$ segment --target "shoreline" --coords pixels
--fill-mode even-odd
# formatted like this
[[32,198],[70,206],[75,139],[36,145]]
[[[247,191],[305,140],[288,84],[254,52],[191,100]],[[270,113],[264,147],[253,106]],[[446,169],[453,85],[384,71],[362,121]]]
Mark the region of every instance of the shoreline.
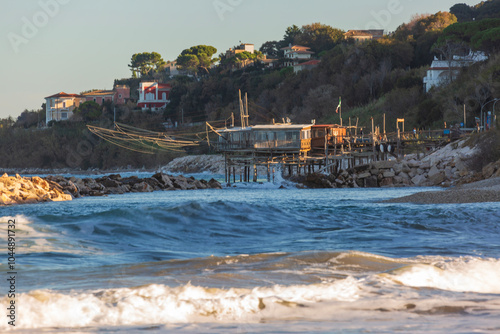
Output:
[[154,169],[152,168],[133,168],[124,167],[120,168],[108,169],[102,170],[97,168],[88,170],[75,169],[63,168],[48,169],[38,168],[0,168],[0,175],[6,174],[13,175],[19,174],[20,176],[27,175],[41,176],[72,175],[89,175],[87,176],[96,175],[105,175],[125,173],[158,173],[159,168]]
[[500,177],[487,179],[438,191],[425,191],[402,197],[383,201],[382,203],[403,203],[426,204],[456,204],[479,203],[489,203],[500,202]]

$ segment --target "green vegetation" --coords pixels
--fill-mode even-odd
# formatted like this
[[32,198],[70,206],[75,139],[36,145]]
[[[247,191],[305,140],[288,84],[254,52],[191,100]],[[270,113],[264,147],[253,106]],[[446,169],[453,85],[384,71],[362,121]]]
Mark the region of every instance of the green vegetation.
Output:
[[131,64],[128,65],[132,72],[133,78],[137,77],[138,72],[141,76],[146,76],[153,72],[158,72],[159,70],[165,63],[160,54],[155,52],[149,53],[145,52],[138,54],[134,54],[131,59]]
[[208,74],[210,66],[215,63],[219,59],[211,57],[218,51],[215,47],[211,46],[203,45],[197,45],[199,46],[194,46],[188,49],[183,50],[181,54],[177,57],[177,65],[181,68],[190,72],[196,74],[200,72]]
[[[334,113],[341,95],[343,124],[359,125],[370,130],[372,117],[376,126],[382,127],[384,113],[386,118],[386,131],[395,131],[397,118],[405,118],[407,128],[432,129],[463,122],[464,105],[466,110],[466,127],[475,127],[475,118],[493,107],[492,100],[500,97],[500,58],[498,54],[500,42],[500,0],[488,0],[473,6],[458,3],[448,12],[416,16],[384,38],[360,43],[344,39],[344,31],[319,23],[287,27],[281,40],[265,42],[256,53],[242,52],[227,58],[225,52],[216,57],[217,49],[208,45],[197,45],[183,51],[177,58],[177,65],[191,75],[171,78],[163,69],[165,62],[157,52],[133,54],[129,67],[133,73],[132,78],[115,80],[115,84],[129,85],[132,100],[137,99],[137,89],[141,81],[154,80],[171,83],[170,103],[165,111],[160,113],[138,111],[132,102],[124,106],[105,105],[100,106],[92,102],[83,103],[75,112],[75,116],[69,121],[57,123],[45,130],[36,129],[40,119],[45,120],[44,106],[40,111],[24,111],[17,120],[11,118],[0,120],[0,152],[3,158],[2,167],[36,167],[53,168],[68,165],[67,160],[70,153],[91,143],[88,153],[80,153],[77,166],[85,169],[91,167],[107,168],[127,165],[152,167],[168,162],[175,154],[160,154],[148,156],[128,151],[101,141],[86,130],[85,123],[111,128],[115,110],[117,121],[153,131],[164,131],[162,124],[168,121],[182,123],[226,120],[238,112],[238,89],[249,93],[250,123],[256,124],[289,118],[296,123],[309,123],[313,118],[318,123],[339,123],[339,115]],[[453,55],[467,55],[470,50],[484,52],[489,55],[489,60],[464,68],[453,82],[425,93],[423,87],[423,79],[434,57],[452,59]],[[296,73],[291,67],[283,68],[283,47],[296,44],[312,48],[314,58],[322,60],[317,68]],[[275,67],[268,67],[260,60],[265,57],[278,59]]]
[[[86,123],[107,128],[112,128],[112,121],[101,119],[100,121],[88,123],[74,120],[57,122],[47,129],[39,129],[35,128],[27,129],[17,127],[18,121],[15,126],[7,127],[0,127],[0,150],[2,158],[1,168],[63,168],[87,170],[89,168],[97,168],[106,169],[129,166],[133,168],[152,167],[157,167],[172,159],[177,155],[169,152],[161,152],[151,155],[128,151],[104,141],[93,135],[87,130]],[[129,124],[134,124],[139,127],[147,127],[157,131],[162,131],[161,123],[163,119],[162,115],[149,112],[137,112],[122,113],[117,121]],[[156,127],[151,128],[152,124],[157,124]]]

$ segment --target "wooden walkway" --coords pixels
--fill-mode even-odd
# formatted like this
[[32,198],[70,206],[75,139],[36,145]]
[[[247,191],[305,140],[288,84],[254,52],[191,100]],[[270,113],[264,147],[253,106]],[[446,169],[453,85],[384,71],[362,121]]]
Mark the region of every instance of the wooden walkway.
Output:
[[264,147],[256,148],[240,148],[229,145],[219,145],[215,148],[225,156],[225,182],[229,184],[237,182],[257,182],[258,175],[266,175],[269,182],[278,168],[284,176],[299,175],[306,175],[318,172],[334,173],[374,161],[388,160],[390,157],[397,158],[410,153],[414,153],[426,155],[436,149],[449,143],[450,137],[443,134],[443,130],[433,131],[394,133],[389,133],[383,136],[374,136],[370,135],[360,136],[346,136],[341,143],[328,144],[323,147],[311,147],[308,151],[297,147],[283,148]]

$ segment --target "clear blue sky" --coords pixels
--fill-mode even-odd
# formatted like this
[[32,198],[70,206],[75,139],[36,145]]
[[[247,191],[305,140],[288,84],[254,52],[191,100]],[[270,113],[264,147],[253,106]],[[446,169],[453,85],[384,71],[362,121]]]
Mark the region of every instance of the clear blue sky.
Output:
[[91,89],[111,89],[115,78],[131,77],[127,66],[133,53],[157,51],[167,60],[174,60],[182,50],[198,44],[214,45],[219,53],[242,42],[255,44],[258,49],[265,41],[281,39],[287,27],[294,24],[298,26],[318,22],[345,30],[354,29],[377,28],[393,31],[401,24],[409,21],[414,14],[445,12],[456,3],[477,4],[479,0],[470,1],[458,0],[341,0],[184,0],[180,1],[162,0],[134,1],[129,0],[0,0],[0,81],[0,119],[12,115],[15,119],[25,109],[39,109],[45,97],[59,92],[76,93]]

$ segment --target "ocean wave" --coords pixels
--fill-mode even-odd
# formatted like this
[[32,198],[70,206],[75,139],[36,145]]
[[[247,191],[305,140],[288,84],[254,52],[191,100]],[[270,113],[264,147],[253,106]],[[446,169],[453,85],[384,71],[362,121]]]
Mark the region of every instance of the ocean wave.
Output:
[[[200,259],[194,260],[199,268],[254,264],[253,268],[258,271],[267,265],[269,271],[288,269],[300,263],[304,264],[304,271],[318,265],[324,265],[333,272],[340,270],[352,273],[341,278],[331,275],[330,280],[309,284],[276,284],[243,288],[228,285],[218,288],[186,283],[179,285],[151,284],[125,288],[111,288],[81,291],[77,290],[62,292],[51,290],[37,290],[19,294],[15,302],[22,307],[22,315],[15,328],[75,328],[92,327],[211,323],[271,323],[300,319],[349,322],[370,318],[376,319],[411,318],[420,315],[434,316],[449,315],[471,315],[487,311],[492,318],[500,315],[500,306],[497,298],[500,288],[497,278],[500,273],[500,261],[496,259],[419,257],[406,259],[390,258],[378,255],[354,251],[337,253],[262,254]],[[192,266],[189,260],[174,265],[187,267]],[[470,291],[469,295],[453,294],[452,291]],[[452,292],[443,295],[442,289]],[[7,298],[0,298],[3,305]],[[144,265],[140,270],[147,270]]]
[[205,288],[188,284],[183,286],[173,288],[162,285],[154,285],[78,293],[60,293],[48,290],[39,290],[19,295],[18,302],[22,306],[22,316],[16,328],[74,327],[155,324],[201,322],[230,322],[253,321],[267,314],[271,315],[277,312],[284,314],[287,309],[302,307],[323,301],[352,301],[358,298],[359,288],[357,282],[351,278],[329,284],[286,286],[274,286],[270,288],[240,289],[225,289]]
[[15,221],[15,238],[16,248],[15,252],[18,254],[35,253],[44,253],[55,252],[76,254],[82,251],[72,243],[66,239],[57,231],[49,225],[44,225],[34,224],[34,220],[23,215],[17,215],[15,216],[8,216],[0,217],[0,233],[3,239],[7,238],[7,224],[10,220]]
[[383,275],[396,283],[411,287],[425,287],[457,292],[470,292],[496,294],[500,294],[500,264],[500,260],[496,259],[483,259],[467,257],[458,259],[444,260],[432,260],[428,263],[421,263],[411,264],[391,271]]

